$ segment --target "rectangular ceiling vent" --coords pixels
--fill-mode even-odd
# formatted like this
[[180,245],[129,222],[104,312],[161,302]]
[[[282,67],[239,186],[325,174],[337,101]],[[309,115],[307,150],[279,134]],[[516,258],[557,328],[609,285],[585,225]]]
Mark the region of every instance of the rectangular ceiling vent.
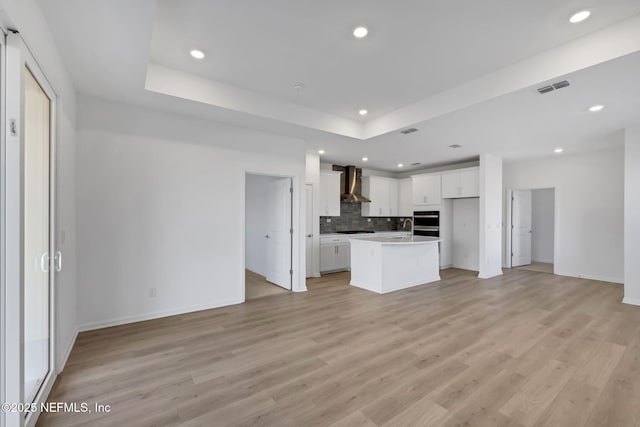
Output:
[[463,146],[459,144],[451,144],[453,145],[449,145],[449,147],[455,149],[460,148]]
[[570,82],[566,80],[561,81],[557,82],[538,88],[537,90],[540,94],[544,94],[570,86]]
[[416,132],[419,130],[416,128],[407,128],[409,129],[402,130],[401,133],[406,135],[412,133]]
[[418,166],[422,164],[419,162],[414,162],[416,163],[411,163],[410,166]]

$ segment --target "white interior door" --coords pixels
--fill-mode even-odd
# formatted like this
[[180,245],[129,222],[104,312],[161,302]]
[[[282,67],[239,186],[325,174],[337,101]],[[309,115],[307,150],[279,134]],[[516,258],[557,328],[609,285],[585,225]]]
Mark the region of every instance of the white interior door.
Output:
[[305,194],[306,200],[306,212],[305,231],[306,253],[306,277],[311,277],[313,274],[313,225],[313,184],[306,184],[306,190]]
[[514,267],[531,264],[531,242],[532,220],[532,194],[530,190],[521,190],[512,192],[512,267]]
[[267,241],[267,269],[266,280],[286,289],[291,289],[292,277],[291,271],[292,265],[292,182],[290,178],[281,178],[269,182],[266,211],[267,233],[265,237]]

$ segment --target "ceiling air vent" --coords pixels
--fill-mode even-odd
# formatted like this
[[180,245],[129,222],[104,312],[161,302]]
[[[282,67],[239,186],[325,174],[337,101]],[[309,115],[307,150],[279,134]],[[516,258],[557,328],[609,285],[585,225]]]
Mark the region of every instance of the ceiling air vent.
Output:
[[565,80],[555,83],[552,84],[553,88],[557,90],[558,89],[560,89],[568,86],[571,84],[566,80]]
[[540,94],[544,94],[570,86],[570,82],[566,80],[556,82],[549,85],[538,88],[537,90]]
[[411,166],[418,166],[422,164],[419,162],[414,162],[416,163],[411,163],[410,167]]
[[543,86],[545,87],[538,88],[537,90],[540,94],[544,94],[552,91],[555,89],[551,86]]
[[416,128],[407,128],[409,129],[402,130],[401,133],[406,135],[412,133],[416,132],[419,130]]
[[459,144],[451,144],[453,145],[449,145],[449,147],[455,149],[460,148],[463,146]]

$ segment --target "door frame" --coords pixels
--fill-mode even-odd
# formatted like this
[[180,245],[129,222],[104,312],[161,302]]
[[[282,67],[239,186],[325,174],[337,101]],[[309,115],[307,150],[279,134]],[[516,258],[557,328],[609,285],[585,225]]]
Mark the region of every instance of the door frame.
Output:
[[[307,182],[305,185],[305,228],[304,232],[305,240],[305,258],[306,256],[306,249],[307,239],[309,235],[309,231],[306,226],[307,221],[309,214],[311,217],[312,225],[312,229],[310,230],[311,238],[311,259],[305,259],[305,274],[306,278],[313,277],[315,273],[315,260],[316,256],[315,239],[315,234],[313,229],[315,205],[314,199],[316,190],[313,183]],[[308,201],[307,192],[308,187],[309,189],[310,187],[312,196],[310,200],[311,206],[311,211],[307,211],[307,199]]]
[[261,171],[257,172],[246,169],[242,171],[242,207],[241,211],[242,221],[241,246],[242,250],[241,289],[241,294],[240,303],[246,302],[246,249],[245,245],[246,239],[246,204],[247,182],[247,175],[262,176],[266,177],[291,179],[290,180],[292,190],[291,195],[290,224],[293,231],[290,235],[290,270],[294,272],[290,276],[290,285],[288,291],[293,291],[295,286],[296,268],[294,264],[295,257],[294,254],[294,245],[299,239],[299,232],[297,229],[294,213],[295,209],[293,204],[297,202],[296,193],[301,193],[296,184],[297,180],[295,176],[270,173]]
[[[17,135],[12,135],[10,129],[5,129],[3,143],[6,164],[3,165],[6,179],[3,197],[4,205],[4,226],[5,234],[3,235],[5,271],[4,283],[5,325],[19,325],[18,328],[4,329],[6,387],[4,401],[21,403],[24,390],[23,338],[24,334],[23,311],[24,298],[23,281],[24,277],[23,260],[24,235],[23,206],[24,185],[23,181],[24,161],[24,71],[26,66],[50,100],[49,195],[49,370],[34,399],[34,403],[39,404],[46,401],[57,375],[56,346],[57,342],[56,325],[56,296],[54,255],[56,251],[56,216],[56,202],[57,114],[57,95],[38,64],[19,34],[10,32],[7,36],[3,66],[4,70],[4,79],[6,90],[3,95],[5,119],[15,119],[18,127]],[[33,412],[26,415],[19,413],[7,413],[5,423],[23,426],[34,426],[40,413]]]
[[553,274],[557,274],[558,250],[559,237],[558,229],[559,231],[560,218],[558,204],[558,188],[552,186],[550,187],[520,188],[506,188],[505,231],[505,258],[503,263],[505,268],[512,268],[512,215],[513,191],[520,191],[529,190],[531,191],[549,189],[554,190],[554,270]]

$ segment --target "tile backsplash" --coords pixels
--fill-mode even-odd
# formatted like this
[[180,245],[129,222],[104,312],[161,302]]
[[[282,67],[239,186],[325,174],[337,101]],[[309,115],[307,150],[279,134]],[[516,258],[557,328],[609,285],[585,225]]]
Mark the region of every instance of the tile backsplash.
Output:
[[[385,231],[390,231],[403,230],[402,225],[404,219],[409,217],[361,217],[361,203],[352,203],[343,201],[341,204],[341,215],[338,217],[332,217],[320,216],[320,234],[334,233],[339,231],[358,230]],[[404,230],[409,231],[412,229],[409,223]]]

